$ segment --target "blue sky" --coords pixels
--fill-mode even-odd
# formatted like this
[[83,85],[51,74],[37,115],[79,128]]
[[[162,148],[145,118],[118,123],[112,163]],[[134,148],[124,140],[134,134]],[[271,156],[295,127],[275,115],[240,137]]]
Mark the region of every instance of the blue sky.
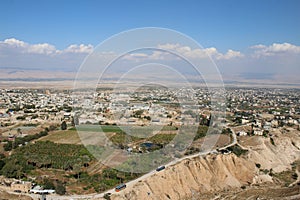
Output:
[[1,40],[13,37],[31,43],[42,43],[47,42],[61,49],[66,47],[71,44],[78,44],[82,43],[96,45],[103,40],[112,35],[125,30],[140,27],[150,26],[170,28],[186,34],[198,41],[204,47],[214,46],[223,51],[230,49],[244,49],[252,45],[263,43],[267,45],[274,43],[287,42],[300,46],[300,1],[296,0],[281,0],[235,1],[231,0],[221,1],[201,1],[197,0],[177,1],[155,0],[157,1],[95,1],[91,0],[85,1],[64,0],[66,1],[56,0],[35,1],[29,0],[24,1],[16,0],[2,0],[0,3],[1,10],[0,15],[0,38]]
[[[98,44],[115,34],[130,29],[144,27],[159,27],[172,29],[183,33],[191,37],[205,48],[199,54],[198,50],[176,44],[169,44],[168,48],[181,52],[186,55],[199,56],[203,52],[209,54],[215,61],[224,77],[228,76],[232,79],[254,76],[270,78],[274,81],[281,80],[300,82],[300,0],[209,0],[205,1],[197,0],[176,1],[158,0],[151,1],[121,0],[102,1],[88,0],[84,1],[68,0],[28,0],[24,1],[18,0],[0,0],[0,68],[48,69],[76,71],[86,56],[93,51]],[[140,59],[143,54],[133,54],[128,61]],[[152,58],[158,55],[153,54]],[[174,60],[173,65],[177,64]]]

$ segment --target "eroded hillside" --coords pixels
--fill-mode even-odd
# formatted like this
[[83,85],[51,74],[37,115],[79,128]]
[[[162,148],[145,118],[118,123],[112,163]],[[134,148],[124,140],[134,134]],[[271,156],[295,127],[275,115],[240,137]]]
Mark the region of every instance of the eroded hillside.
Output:
[[259,137],[257,136],[239,140],[243,147],[248,149],[247,153],[239,157],[232,153],[227,155],[208,155],[204,157],[200,157],[185,160],[158,173],[134,185],[127,188],[118,194],[110,198],[116,200],[123,199],[190,199],[193,197],[200,200],[199,194],[210,194],[210,198],[226,191],[241,190],[252,190],[264,184],[271,184],[280,186],[280,179],[272,175],[284,171],[292,169],[291,164],[295,161],[300,158],[300,139],[299,132],[287,135],[276,135],[273,139],[274,142],[270,142],[270,138]]

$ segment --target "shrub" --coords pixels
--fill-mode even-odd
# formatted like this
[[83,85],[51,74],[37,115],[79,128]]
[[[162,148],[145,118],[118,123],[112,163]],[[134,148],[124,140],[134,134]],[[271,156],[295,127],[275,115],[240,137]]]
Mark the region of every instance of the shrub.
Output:
[[275,142],[274,142],[273,138],[270,138],[270,140],[271,144],[275,146]]
[[61,124],[61,130],[66,130],[67,129],[67,125],[65,121],[64,120]]
[[56,193],[60,195],[64,195],[66,193],[66,189],[62,182],[58,181],[57,182],[55,188]]
[[55,189],[55,186],[53,182],[49,179],[44,179],[43,185],[44,187],[44,189]]
[[237,145],[235,145],[227,148],[227,149],[231,151],[239,157],[240,156],[243,154],[244,154],[248,151],[243,149],[239,146]]
[[201,124],[198,128],[197,132],[194,138],[194,141],[200,138],[205,137],[208,130],[208,127],[206,126],[201,126]]
[[13,149],[12,148],[13,146],[11,141],[9,141],[5,144],[4,145],[3,147],[5,151],[9,151]]
[[15,118],[18,120],[25,120],[26,118],[26,116],[19,116]]
[[110,197],[110,194],[106,193],[103,197],[104,199],[108,200],[112,199]]

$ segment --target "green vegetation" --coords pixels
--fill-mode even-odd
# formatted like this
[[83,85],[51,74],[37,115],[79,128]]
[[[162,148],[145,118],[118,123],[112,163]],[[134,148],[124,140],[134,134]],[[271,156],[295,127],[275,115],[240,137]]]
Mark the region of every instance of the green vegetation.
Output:
[[83,167],[93,158],[86,148],[82,145],[64,144],[57,144],[52,142],[46,141],[39,141],[34,144],[30,144],[16,149],[14,153],[9,157],[5,159],[5,164],[1,171],[4,176],[8,177],[12,177],[16,178],[23,177],[33,169],[40,168],[50,168],[68,170],[72,170],[75,164],[79,164]]
[[131,142],[134,142],[139,140],[142,138],[135,137],[127,134],[123,132],[119,132],[121,133],[116,133],[115,135],[110,138],[111,142],[117,145],[121,145],[119,144],[125,145]]
[[136,110],[135,112],[134,110],[132,117],[139,118],[141,118],[141,116],[144,112],[144,110]]
[[25,120],[27,116],[28,115],[23,115],[25,116],[19,116],[15,118],[18,120]]
[[194,138],[194,141],[200,138],[205,137],[208,130],[208,126],[200,126],[202,125],[198,126],[198,129],[196,134]]
[[148,139],[148,141],[151,141],[152,143],[159,144],[163,144],[163,145],[167,144],[173,140],[176,135],[177,134],[157,134],[153,136]]
[[275,143],[273,138],[270,138],[270,140],[271,144],[275,146]]
[[142,174],[139,174],[127,172],[118,171],[114,169],[108,168],[107,168],[103,170],[101,174],[97,174],[91,175],[85,172],[81,173],[80,177],[77,182],[88,186],[84,189],[94,188],[95,192],[102,192],[108,189],[110,189],[120,184],[121,183],[127,182],[140,176]]
[[[65,184],[66,182],[71,185],[75,184],[86,185],[83,189],[87,190],[92,188],[97,192],[101,192],[111,188],[123,182],[126,182],[140,176],[140,174],[125,172],[123,172],[108,168],[103,170],[102,173],[92,174],[91,175],[86,172],[87,168],[91,162],[94,159],[87,149],[83,145],[65,144],[59,144],[47,141],[37,141],[36,143],[27,145],[16,149],[11,156],[5,158],[4,155],[0,157],[0,170],[1,174],[7,177],[20,179],[25,178],[39,172],[39,169],[43,169],[43,172],[60,171],[64,177],[48,178],[38,179],[37,183],[44,186],[47,189],[55,189],[57,194],[65,194],[66,190]],[[94,153],[102,153],[103,149],[96,146],[88,146],[87,148]],[[74,178],[76,179],[76,183],[70,180]]]
[[23,124],[24,127],[36,127],[40,124],[32,123],[26,123],[28,124]]
[[232,132],[230,128],[225,128],[227,129],[223,129],[221,133],[222,134],[231,134]]
[[112,199],[110,198],[110,194],[106,193],[107,194],[104,194],[103,198],[107,200],[108,200]]
[[121,129],[124,129],[125,130],[129,128],[138,132],[139,131],[143,131],[146,129],[152,129],[164,131],[173,131],[178,129],[177,127],[171,126],[157,126],[143,127],[135,126],[137,127],[127,126],[108,125],[80,125],[71,128],[67,130],[74,130],[92,132],[113,132],[118,133],[125,132]]
[[274,173],[273,176],[281,181],[286,187],[288,186],[296,180],[297,180],[298,176],[293,170],[286,170],[288,171],[284,171],[279,173]]
[[184,155],[189,155],[194,154],[201,151],[202,150],[196,147],[192,147],[194,146],[190,147],[185,151]]
[[65,131],[60,130],[52,133],[40,139],[40,141],[49,141],[57,143],[75,144],[80,144],[81,142],[80,138],[77,132],[78,131],[67,130],[63,130]]
[[269,174],[270,172],[270,170],[266,169],[260,169],[259,171],[263,172],[265,174]]
[[52,180],[48,178],[44,178],[44,179],[38,182],[38,184],[43,186],[45,190],[46,189],[54,189],[56,193],[60,195],[64,195],[66,192],[66,188],[62,182],[58,180]]
[[56,181],[54,186],[56,187],[54,188],[57,194],[62,195],[64,195],[66,192],[66,188],[61,181]]
[[230,152],[231,151],[239,157],[240,156],[248,152],[249,151],[242,149],[239,145],[235,145],[227,148]]
[[173,131],[178,130],[178,128],[174,126],[163,126],[161,130],[162,131]]
[[65,121],[64,120],[61,124],[61,130],[66,130],[67,129],[67,125]]
[[40,132],[40,133],[32,135],[27,135],[23,137],[19,137],[15,138],[15,141],[9,141],[5,144],[4,145],[3,147],[5,151],[9,151],[13,149],[15,149],[19,146],[21,145],[25,145],[27,143],[31,141],[45,136],[48,135],[48,132],[45,128],[45,130]]
[[78,126],[68,129],[71,130],[85,131],[90,132],[114,132],[118,133],[123,132],[118,126],[112,125],[78,125]]

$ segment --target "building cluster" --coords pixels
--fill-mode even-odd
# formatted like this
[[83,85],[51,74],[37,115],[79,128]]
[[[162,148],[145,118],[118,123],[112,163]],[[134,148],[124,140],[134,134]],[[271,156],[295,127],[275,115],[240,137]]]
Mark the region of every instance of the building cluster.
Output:
[[250,126],[252,128],[248,132],[244,131],[240,131],[239,135],[247,135],[251,134],[258,135],[263,135],[270,132],[273,129],[284,127],[293,127],[299,130],[300,118],[300,91],[297,89],[233,89],[227,91],[227,96],[228,100],[227,111],[233,113],[232,118],[236,125]]
[[195,125],[204,118],[208,120],[211,111],[217,108],[224,108],[227,114],[226,120],[231,121],[238,125],[251,125],[254,134],[261,135],[263,131],[282,126],[299,126],[300,104],[300,91],[296,89],[267,89],[227,88],[224,99],[226,101],[217,101],[212,98],[224,95],[220,93],[218,89],[197,88],[193,90],[189,88],[174,89],[158,87],[149,87],[134,91],[130,90],[116,91],[108,88],[104,89],[97,89],[96,91],[80,90],[74,92],[65,90],[56,90],[6,89],[2,89],[0,93],[0,121],[1,127],[9,127],[19,124],[28,124],[61,123],[64,119],[67,123],[80,124],[126,125],[135,125],[146,126],[151,124],[180,126],[181,125]]
[[32,184],[32,182],[28,181],[22,181],[17,179],[5,178],[1,176],[0,179],[0,189],[17,193],[25,193],[44,194],[51,194],[55,193],[55,190],[51,189],[45,189],[42,187],[38,185]]

